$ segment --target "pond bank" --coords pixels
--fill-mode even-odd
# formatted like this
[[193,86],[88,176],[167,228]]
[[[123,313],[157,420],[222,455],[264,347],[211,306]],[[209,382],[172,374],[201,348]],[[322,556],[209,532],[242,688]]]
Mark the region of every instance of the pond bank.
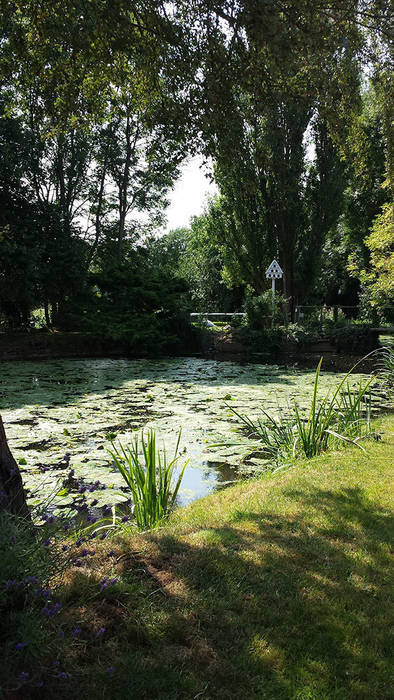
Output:
[[[88,358],[119,358],[138,357],[137,353],[133,355],[125,343],[97,337],[89,334],[37,331],[0,334],[0,361],[28,361]],[[210,336],[202,342],[202,347],[196,345],[195,352],[186,355],[221,361],[233,361],[238,363],[279,364],[309,369],[316,367],[320,357],[324,356],[324,369],[331,371],[345,372],[364,357],[362,355],[353,355],[335,352],[333,346],[323,342],[312,347],[310,353],[292,348],[269,357],[266,353],[250,352],[238,342],[223,334],[217,334],[217,337]],[[376,361],[372,358],[360,364],[359,371],[368,373],[374,370]]]

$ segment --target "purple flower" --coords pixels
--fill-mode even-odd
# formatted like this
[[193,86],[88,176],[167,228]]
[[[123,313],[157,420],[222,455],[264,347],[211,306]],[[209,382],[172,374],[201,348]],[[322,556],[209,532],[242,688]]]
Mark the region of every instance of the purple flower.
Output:
[[28,576],[23,579],[23,583],[26,585],[38,585],[38,583],[39,583],[37,578],[33,576]]
[[107,555],[107,557],[111,557],[115,555],[115,554],[114,550],[111,550]]
[[91,503],[91,507],[92,507],[98,504],[98,499],[94,499]]
[[107,532],[103,533],[100,537],[100,540],[105,540],[108,535],[108,533]]
[[25,647],[29,645],[29,644],[28,640],[27,642],[21,642],[17,643],[15,647],[17,651],[20,651]]
[[44,589],[46,590],[42,591],[42,596],[43,598],[48,600],[51,596],[51,592],[50,589]]
[[105,633],[105,629],[106,628],[102,627],[98,630],[97,635],[97,636],[101,636]]
[[89,553],[87,549],[85,548],[83,548],[80,553],[81,558],[82,557],[86,557]]
[[66,531],[70,529],[71,525],[69,523],[65,523],[63,526],[64,531]]
[[57,678],[61,680],[67,680],[68,676],[67,673],[63,672],[59,672],[57,675]]
[[115,671],[115,667],[114,666],[110,666],[106,668],[106,672],[111,676],[113,675]]
[[63,545],[62,547],[62,551],[64,552],[67,551],[68,547],[67,545]]
[[87,488],[86,486],[81,485],[78,490],[78,492],[82,494],[82,493],[86,492]]
[[44,606],[41,610],[41,614],[46,617],[52,617],[54,616],[61,610],[62,606],[60,603],[56,603],[51,606],[49,605]]
[[109,581],[109,585],[112,586],[116,584],[120,578],[116,577],[114,578]]
[[88,522],[95,523],[97,521],[97,517],[90,515],[88,515],[87,520]]
[[102,580],[101,585],[100,591],[103,591],[107,586],[107,579],[106,577]]
[[90,491],[88,492],[92,492],[91,493],[95,491],[96,489],[95,485],[91,485],[88,490]]
[[6,589],[19,588],[21,584],[16,580],[7,580],[6,583]]
[[23,682],[25,682],[27,681],[29,677],[29,673],[23,671],[19,674],[18,679],[19,680]]
[[93,532],[93,533],[89,535],[89,539],[93,539],[93,538],[97,537],[97,532]]
[[44,544],[43,542],[44,546],[49,547],[51,545],[51,541],[50,538],[47,538],[44,542]]
[[63,629],[59,629],[58,631],[58,635],[60,638],[64,638],[65,634],[64,636],[64,631]]
[[76,627],[73,631],[73,636],[74,638],[78,638],[81,634],[82,632],[81,628]]
[[82,565],[82,562],[78,560],[76,560],[72,563],[74,563],[74,566],[79,567],[83,566]]

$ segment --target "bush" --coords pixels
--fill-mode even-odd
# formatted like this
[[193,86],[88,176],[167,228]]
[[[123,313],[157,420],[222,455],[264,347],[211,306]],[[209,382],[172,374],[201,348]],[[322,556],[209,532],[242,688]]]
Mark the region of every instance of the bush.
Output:
[[364,355],[379,347],[379,335],[377,331],[372,331],[370,324],[354,323],[341,327],[337,327],[327,330],[326,334],[335,346],[336,352],[346,354]]
[[[272,324],[272,292],[268,290],[259,296],[248,296],[245,301],[244,307],[247,317],[247,325],[254,330],[258,330],[270,328]],[[284,324],[286,320],[285,311],[285,305],[286,301],[282,295],[275,294],[274,313],[274,324]]]
[[298,324],[290,324],[286,326],[279,326],[271,328],[254,329],[247,325],[236,330],[235,336],[237,340],[247,347],[249,352],[266,356],[267,359],[274,359],[282,353],[306,350],[309,344],[315,341],[320,335],[314,330],[309,330],[303,326]]

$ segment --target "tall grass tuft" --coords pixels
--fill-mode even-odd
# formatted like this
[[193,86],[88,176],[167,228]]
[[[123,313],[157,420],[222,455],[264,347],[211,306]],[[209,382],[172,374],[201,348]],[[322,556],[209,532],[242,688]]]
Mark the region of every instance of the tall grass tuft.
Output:
[[310,458],[318,455],[342,441],[351,442],[362,448],[358,441],[370,432],[370,416],[371,412],[369,390],[374,377],[364,382],[360,382],[356,388],[350,386],[348,379],[353,367],[339,383],[333,392],[329,392],[323,399],[318,399],[318,392],[320,373],[322,362],[321,358],[316,370],[312,396],[309,411],[303,412],[295,401],[292,415],[283,420],[276,419],[263,410],[264,419],[255,420],[242,415],[231,409],[248,429],[248,437],[259,442],[257,447],[265,457],[272,459],[277,463],[282,463],[290,458],[300,456]]
[[156,445],[156,433],[151,429],[146,436],[136,437],[130,446],[116,445],[112,443],[111,455],[117,468],[131,491],[134,507],[134,515],[139,529],[144,530],[155,528],[166,519],[174,506],[188,460],[181,469],[177,479],[173,479],[175,467],[179,459],[179,447],[181,432],[179,433],[173,458],[169,460],[165,449],[159,450]]
[[394,344],[389,344],[382,349],[382,355],[381,360],[379,364],[379,374],[383,381],[386,388],[388,392],[388,398],[391,399],[394,393]]

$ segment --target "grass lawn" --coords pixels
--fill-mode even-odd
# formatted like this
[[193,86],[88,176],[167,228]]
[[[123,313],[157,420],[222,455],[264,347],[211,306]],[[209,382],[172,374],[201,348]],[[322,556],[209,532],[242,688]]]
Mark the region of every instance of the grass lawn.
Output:
[[[62,626],[77,625],[81,631],[77,640],[66,638],[62,663],[69,677],[63,681],[51,680],[30,697],[103,699],[156,698],[334,700],[381,700],[394,695],[390,682],[390,589],[392,585],[390,546],[393,535],[392,501],[394,417],[380,419],[382,440],[366,442],[367,455],[352,447],[298,464],[288,472],[240,483],[176,512],[164,530],[102,542],[94,558],[85,557],[82,567],[69,569],[57,592],[64,607]],[[119,577],[119,581],[98,593],[98,582],[105,576]],[[97,642],[102,627],[105,631]]]

